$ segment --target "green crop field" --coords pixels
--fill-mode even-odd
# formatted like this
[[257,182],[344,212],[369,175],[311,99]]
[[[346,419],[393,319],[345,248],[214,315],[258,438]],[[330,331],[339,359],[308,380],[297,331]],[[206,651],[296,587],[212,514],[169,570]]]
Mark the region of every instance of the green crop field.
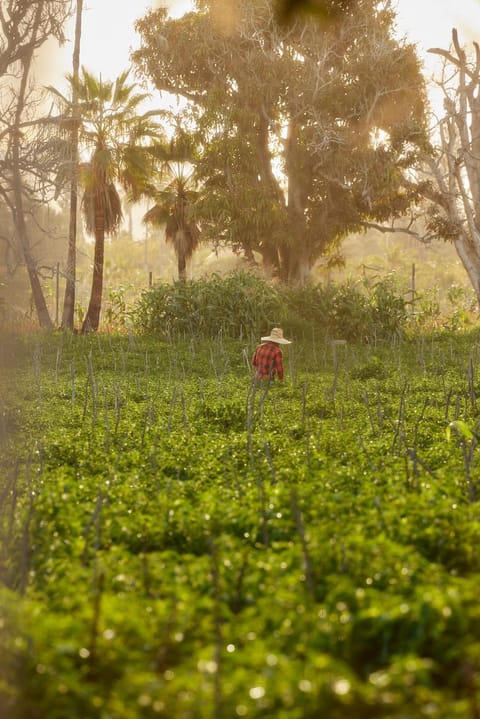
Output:
[[285,350],[286,382],[252,393],[249,362],[255,339],[202,338],[160,339],[137,335],[80,336],[48,333],[5,337],[2,346],[0,516],[1,607],[0,658],[0,712],[3,719],[260,719],[421,719],[477,719],[480,715],[480,470],[477,463],[480,335],[474,330],[341,344],[293,336],[294,343]]

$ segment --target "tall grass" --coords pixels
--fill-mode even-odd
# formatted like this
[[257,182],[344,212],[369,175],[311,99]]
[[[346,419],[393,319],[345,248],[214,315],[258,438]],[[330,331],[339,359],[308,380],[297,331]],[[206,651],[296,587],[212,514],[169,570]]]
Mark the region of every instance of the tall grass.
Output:
[[222,336],[245,340],[269,331],[273,325],[282,325],[286,332],[294,333],[297,339],[344,339],[350,341],[365,341],[373,342],[401,335],[407,325],[408,315],[405,301],[389,278],[369,288],[361,283],[348,283],[344,285],[309,285],[299,288],[274,286],[251,274],[240,272],[225,277],[215,276],[209,279],[158,285],[144,292],[131,313],[131,321],[137,331],[162,337],[211,337]]

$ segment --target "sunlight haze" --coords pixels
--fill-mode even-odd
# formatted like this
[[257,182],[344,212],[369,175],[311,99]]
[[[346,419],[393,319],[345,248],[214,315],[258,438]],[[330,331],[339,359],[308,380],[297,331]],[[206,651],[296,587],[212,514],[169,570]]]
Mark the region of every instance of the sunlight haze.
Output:
[[[120,3],[116,0],[88,0],[83,7],[81,64],[91,71],[108,79],[113,79],[128,66],[131,51],[137,48],[139,39],[134,30],[134,23],[151,9],[160,6],[168,6],[172,15],[179,16],[191,7],[191,0],[160,0]],[[464,0],[460,3],[453,3],[449,0],[397,0],[397,24],[400,35],[415,43],[428,75],[433,72],[439,59],[426,52],[431,47],[449,48],[451,40],[451,31],[454,26],[459,30],[461,44],[467,44],[480,38],[480,0]],[[71,58],[73,47],[74,17],[67,30],[68,41],[60,51],[50,46],[47,53],[40,62],[40,74],[45,85],[61,83],[61,78],[71,70]]]
[[[96,75],[110,81],[130,66],[130,53],[139,47],[139,37],[133,25],[150,10],[163,6],[169,8],[170,15],[177,17],[188,11],[192,6],[191,0],[138,0],[127,3],[120,3],[116,0],[84,0],[80,63]],[[432,47],[449,48],[453,26],[458,29],[461,43],[467,45],[480,37],[480,0],[465,0],[455,5],[449,0],[397,0],[397,22],[398,34],[416,45],[418,54],[423,64],[427,81],[432,77],[439,66],[439,57],[426,52]],[[65,75],[71,72],[75,20],[72,16],[67,32],[67,43],[60,49],[52,43],[47,44],[38,61],[38,78],[43,85],[53,85],[62,91],[66,90]],[[146,101],[147,108],[152,103],[155,108],[159,105],[159,95],[153,91],[151,99]],[[173,109],[176,105],[163,92],[160,102],[162,106],[169,105]],[[437,92],[433,87],[430,95],[433,111],[437,106]],[[135,217],[144,211],[135,209]],[[442,105],[443,99],[441,95],[438,101]]]

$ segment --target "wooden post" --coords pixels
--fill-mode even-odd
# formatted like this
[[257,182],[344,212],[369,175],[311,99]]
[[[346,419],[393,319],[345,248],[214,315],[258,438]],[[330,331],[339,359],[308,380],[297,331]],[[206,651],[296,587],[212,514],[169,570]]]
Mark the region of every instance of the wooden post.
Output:
[[149,271],[149,287],[152,287],[153,281],[153,275],[152,271]]
[[415,263],[412,263],[411,274],[411,314],[413,315],[415,312],[415,297],[416,293],[415,284]]
[[55,275],[56,273],[56,293],[55,316],[55,324],[58,328],[59,320],[59,281],[60,267],[60,263],[58,262],[57,261]]

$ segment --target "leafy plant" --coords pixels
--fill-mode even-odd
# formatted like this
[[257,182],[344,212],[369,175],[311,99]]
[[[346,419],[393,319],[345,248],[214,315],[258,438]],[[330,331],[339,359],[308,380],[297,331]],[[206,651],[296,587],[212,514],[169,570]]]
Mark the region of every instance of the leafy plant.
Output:
[[368,718],[434,715],[443,719],[462,719],[478,708],[478,596],[480,517],[465,472],[476,487],[475,453],[464,463],[476,437],[475,367],[480,351],[478,333],[443,333],[426,336],[399,336],[374,348],[350,341],[341,357],[333,358],[329,339],[296,340],[285,351],[287,378],[269,388],[254,423],[247,424],[251,373],[246,361],[257,339],[192,335],[164,340],[146,335],[58,335],[49,332],[15,339],[15,356],[1,382],[2,405],[14,419],[3,437],[0,494],[1,635],[0,698],[1,716],[70,717],[217,717],[250,716]]
[[240,338],[258,337],[276,324],[282,324],[287,330],[296,331],[299,337],[328,339],[341,338],[350,341],[369,341],[386,340],[401,336],[407,321],[404,301],[401,295],[396,295],[393,286],[387,281],[377,283],[370,293],[356,283],[349,282],[343,285],[307,285],[301,288],[274,287],[251,273],[238,272],[224,277],[214,276],[209,279],[158,285],[144,292],[132,313],[134,325],[143,333],[154,333],[160,336],[215,336],[220,333],[227,337]]

